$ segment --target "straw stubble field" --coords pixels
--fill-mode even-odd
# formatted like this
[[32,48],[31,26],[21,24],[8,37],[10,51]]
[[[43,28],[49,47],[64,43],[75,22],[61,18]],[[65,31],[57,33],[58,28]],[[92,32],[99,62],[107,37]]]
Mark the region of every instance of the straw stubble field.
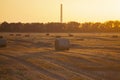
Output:
[[0,80],[119,80],[120,78],[120,34],[116,34],[119,36],[115,38],[111,36],[113,35],[107,34],[75,34],[71,37],[63,34],[58,34],[65,38],[69,39],[71,44],[70,49],[71,50],[65,51],[55,51],[54,46],[55,35],[53,33],[49,36],[36,34],[37,35],[31,34],[27,37],[23,36],[26,34],[22,34],[21,36],[14,36],[16,35],[10,36],[8,33],[3,35],[8,41],[7,47],[0,48]]

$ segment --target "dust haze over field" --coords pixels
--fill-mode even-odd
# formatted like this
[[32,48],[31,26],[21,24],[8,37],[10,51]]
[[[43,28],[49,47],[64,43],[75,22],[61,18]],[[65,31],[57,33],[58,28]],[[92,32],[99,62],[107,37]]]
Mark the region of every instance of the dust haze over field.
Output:
[[[44,33],[0,33],[0,35],[5,36],[3,37],[7,39],[7,46],[5,47],[0,48],[0,80],[119,80],[120,78],[120,34],[118,33],[73,33],[73,36],[69,36],[68,33],[50,33],[50,35],[49,36]],[[70,50],[62,51],[56,51],[54,48],[55,36],[62,36],[62,37],[70,40]],[[25,36],[25,35],[29,35],[30,36]],[[115,34],[116,35],[118,36],[116,38]]]

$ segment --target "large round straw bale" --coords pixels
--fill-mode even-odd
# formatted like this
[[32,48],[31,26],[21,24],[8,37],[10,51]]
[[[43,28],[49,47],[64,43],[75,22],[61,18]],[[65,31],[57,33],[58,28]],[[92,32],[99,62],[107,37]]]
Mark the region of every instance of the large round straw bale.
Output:
[[57,38],[61,38],[61,36],[57,35],[58,36],[54,36]]
[[21,34],[16,34],[16,36],[21,36]]
[[46,36],[50,36],[50,34],[48,33],[46,33]]
[[4,37],[2,36],[0,36],[0,39]]
[[14,36],[14,34],[9,34],[10,36]]
[[0,47],[5,47],[7,44],[7,40],[2,38],[0,38]]
[[79,41],[84,41],[86,39],[80,38],[75,39]]
[[69,50],[70,46],[70,41],[68,39],[62,38],[57,38],[55,41],[55,50]]
[[30,37],[29,33],[28,35],[25,35],[25,37]]
[[113,35],[112,38],[118,38],[118,35]]
[[75,35],[71,34],[67,34],[70,36],[68,37],[73,37]]

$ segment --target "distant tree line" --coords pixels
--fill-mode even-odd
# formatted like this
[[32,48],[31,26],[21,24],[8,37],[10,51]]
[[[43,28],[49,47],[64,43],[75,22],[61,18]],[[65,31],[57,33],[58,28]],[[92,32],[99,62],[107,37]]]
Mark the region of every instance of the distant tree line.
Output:
[[59,32],[57,33],[64,32],[120,32],[120,21],[109,21],[102,23],[98,22],[92,23],[94,22],[90,22],[80,23],[72,21],[73,22],[63,23],[24,23],[18,22],[20,23],[12,23],[4,22],[0,24],[0,32],[35,32],[39,33],[38,32],[42,33],[45,32],[50,32],[48,33],[52,32],[56,32],[54,33]]

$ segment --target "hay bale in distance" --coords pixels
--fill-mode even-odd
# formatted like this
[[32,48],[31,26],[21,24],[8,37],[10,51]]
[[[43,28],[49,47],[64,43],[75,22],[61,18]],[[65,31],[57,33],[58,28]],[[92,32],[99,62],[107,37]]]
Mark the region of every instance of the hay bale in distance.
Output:
[[30,37],[30,35],[25,35],[25,37]]
[[0,36],[0,39],[4,37],[2,36]]
[[86,39],[80,38],[75,39],[79,41],[84,41]]
[[46,33],[46,36],[50,36],[50,34],[48,33]]
[[118,35],[113,35],[112,38],[118,38]]
[[10,36],[14,36],[14,34],[9,34]]
[[21,34],[16,34],[16,36],[21,36]]
[[0,47],[4,47],[7,46],[7,40],[2,38],[0,38]]
[[57,38],[55,41],[55,50],[69,50],[70,46],[70,41],[68,39],[62,38]]
[[57,38],[61,38],[61,36],[57,35],[59,36],[54,36]]
[[74,35],[73,34],[69,34],[69,37],[73,37]]

